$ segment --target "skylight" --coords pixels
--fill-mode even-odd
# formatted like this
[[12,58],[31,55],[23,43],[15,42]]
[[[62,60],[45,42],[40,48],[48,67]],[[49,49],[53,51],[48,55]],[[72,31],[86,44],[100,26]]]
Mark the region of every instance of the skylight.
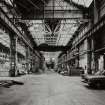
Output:
[[71,0],[78,4],[83,5],[86,7],[89,7],[93,0]]
[[29,29],[34,39],[38,46],[39,45],[42,43],[45,43],[44,36],[45,32],[45,28],[42,20],[34,20],[33,22],[32,20],[30,24],[32,24]]

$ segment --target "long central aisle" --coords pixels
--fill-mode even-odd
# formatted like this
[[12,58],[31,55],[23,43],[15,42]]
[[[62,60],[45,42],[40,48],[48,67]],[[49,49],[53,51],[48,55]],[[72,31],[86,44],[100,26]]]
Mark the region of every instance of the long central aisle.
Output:
[[105,90],[93,90],[88,88],[82,84],[81,79],[80,77],[68,77],[59,75],[55,73],[47,72],[46,74],[36,75],[29,75],[22,77],[20,77],[20,81],[23,81],[24,83],[24,85],[14,85],[9,88],[6,88],[0,87],[0,105],[105,105]]

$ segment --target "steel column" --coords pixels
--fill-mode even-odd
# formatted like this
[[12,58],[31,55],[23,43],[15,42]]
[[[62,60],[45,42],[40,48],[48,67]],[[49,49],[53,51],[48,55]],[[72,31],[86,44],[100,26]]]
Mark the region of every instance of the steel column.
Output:
[[16,75],[17,66],[16,63],[17,58],[16,47],[16,42],[17,44],[16,40],[17,42],[17,37],[14,35],[11,36],[10,34],[10,69],[9,73],[11,77],[17,76]]
[[92,48],[91,46],[92,52],[92,71],[93,73],[97,71],[98,69],[98,56],[96,52],[95,54],[95,47],[94,49],[95,45],[95,40],[96,39],[92,38],[92,43],[91,44]]
[[26,70],[28,74],[29,72],[29,48],[30,47],[26,46]]

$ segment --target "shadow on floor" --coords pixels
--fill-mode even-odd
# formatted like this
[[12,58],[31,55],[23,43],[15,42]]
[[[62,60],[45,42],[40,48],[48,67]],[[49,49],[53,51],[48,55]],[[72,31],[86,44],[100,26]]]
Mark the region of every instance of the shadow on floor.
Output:
[[11,80],[4,80],[0,81],[0,87],[10,88],[10,86],[17,85],[24,85],[24,83],[19,81]]
[[105,87],[101,87],[103,86],[98,87],[94,86],[84,85],[85,88],[92,90],[105,90]]

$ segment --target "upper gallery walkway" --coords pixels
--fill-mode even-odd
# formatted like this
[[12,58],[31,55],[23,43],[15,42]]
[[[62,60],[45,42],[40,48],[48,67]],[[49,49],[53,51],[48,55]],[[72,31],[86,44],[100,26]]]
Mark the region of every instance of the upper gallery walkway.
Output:
[[[47,71],[46,73],[38,75],[28,75],[17,78],[17,80],[18,80],[24,83],[23,85],[15,85],[11,86],[8,88],[0,87],[0,105],[105,105],[105,98],[104,100],[105,94],[105,90],[96,90],[90,89],[81,82],[81,78],[79,77],[72,77],[62,76],[53,72]],[[15,79],[16,81],[16,78]]]

